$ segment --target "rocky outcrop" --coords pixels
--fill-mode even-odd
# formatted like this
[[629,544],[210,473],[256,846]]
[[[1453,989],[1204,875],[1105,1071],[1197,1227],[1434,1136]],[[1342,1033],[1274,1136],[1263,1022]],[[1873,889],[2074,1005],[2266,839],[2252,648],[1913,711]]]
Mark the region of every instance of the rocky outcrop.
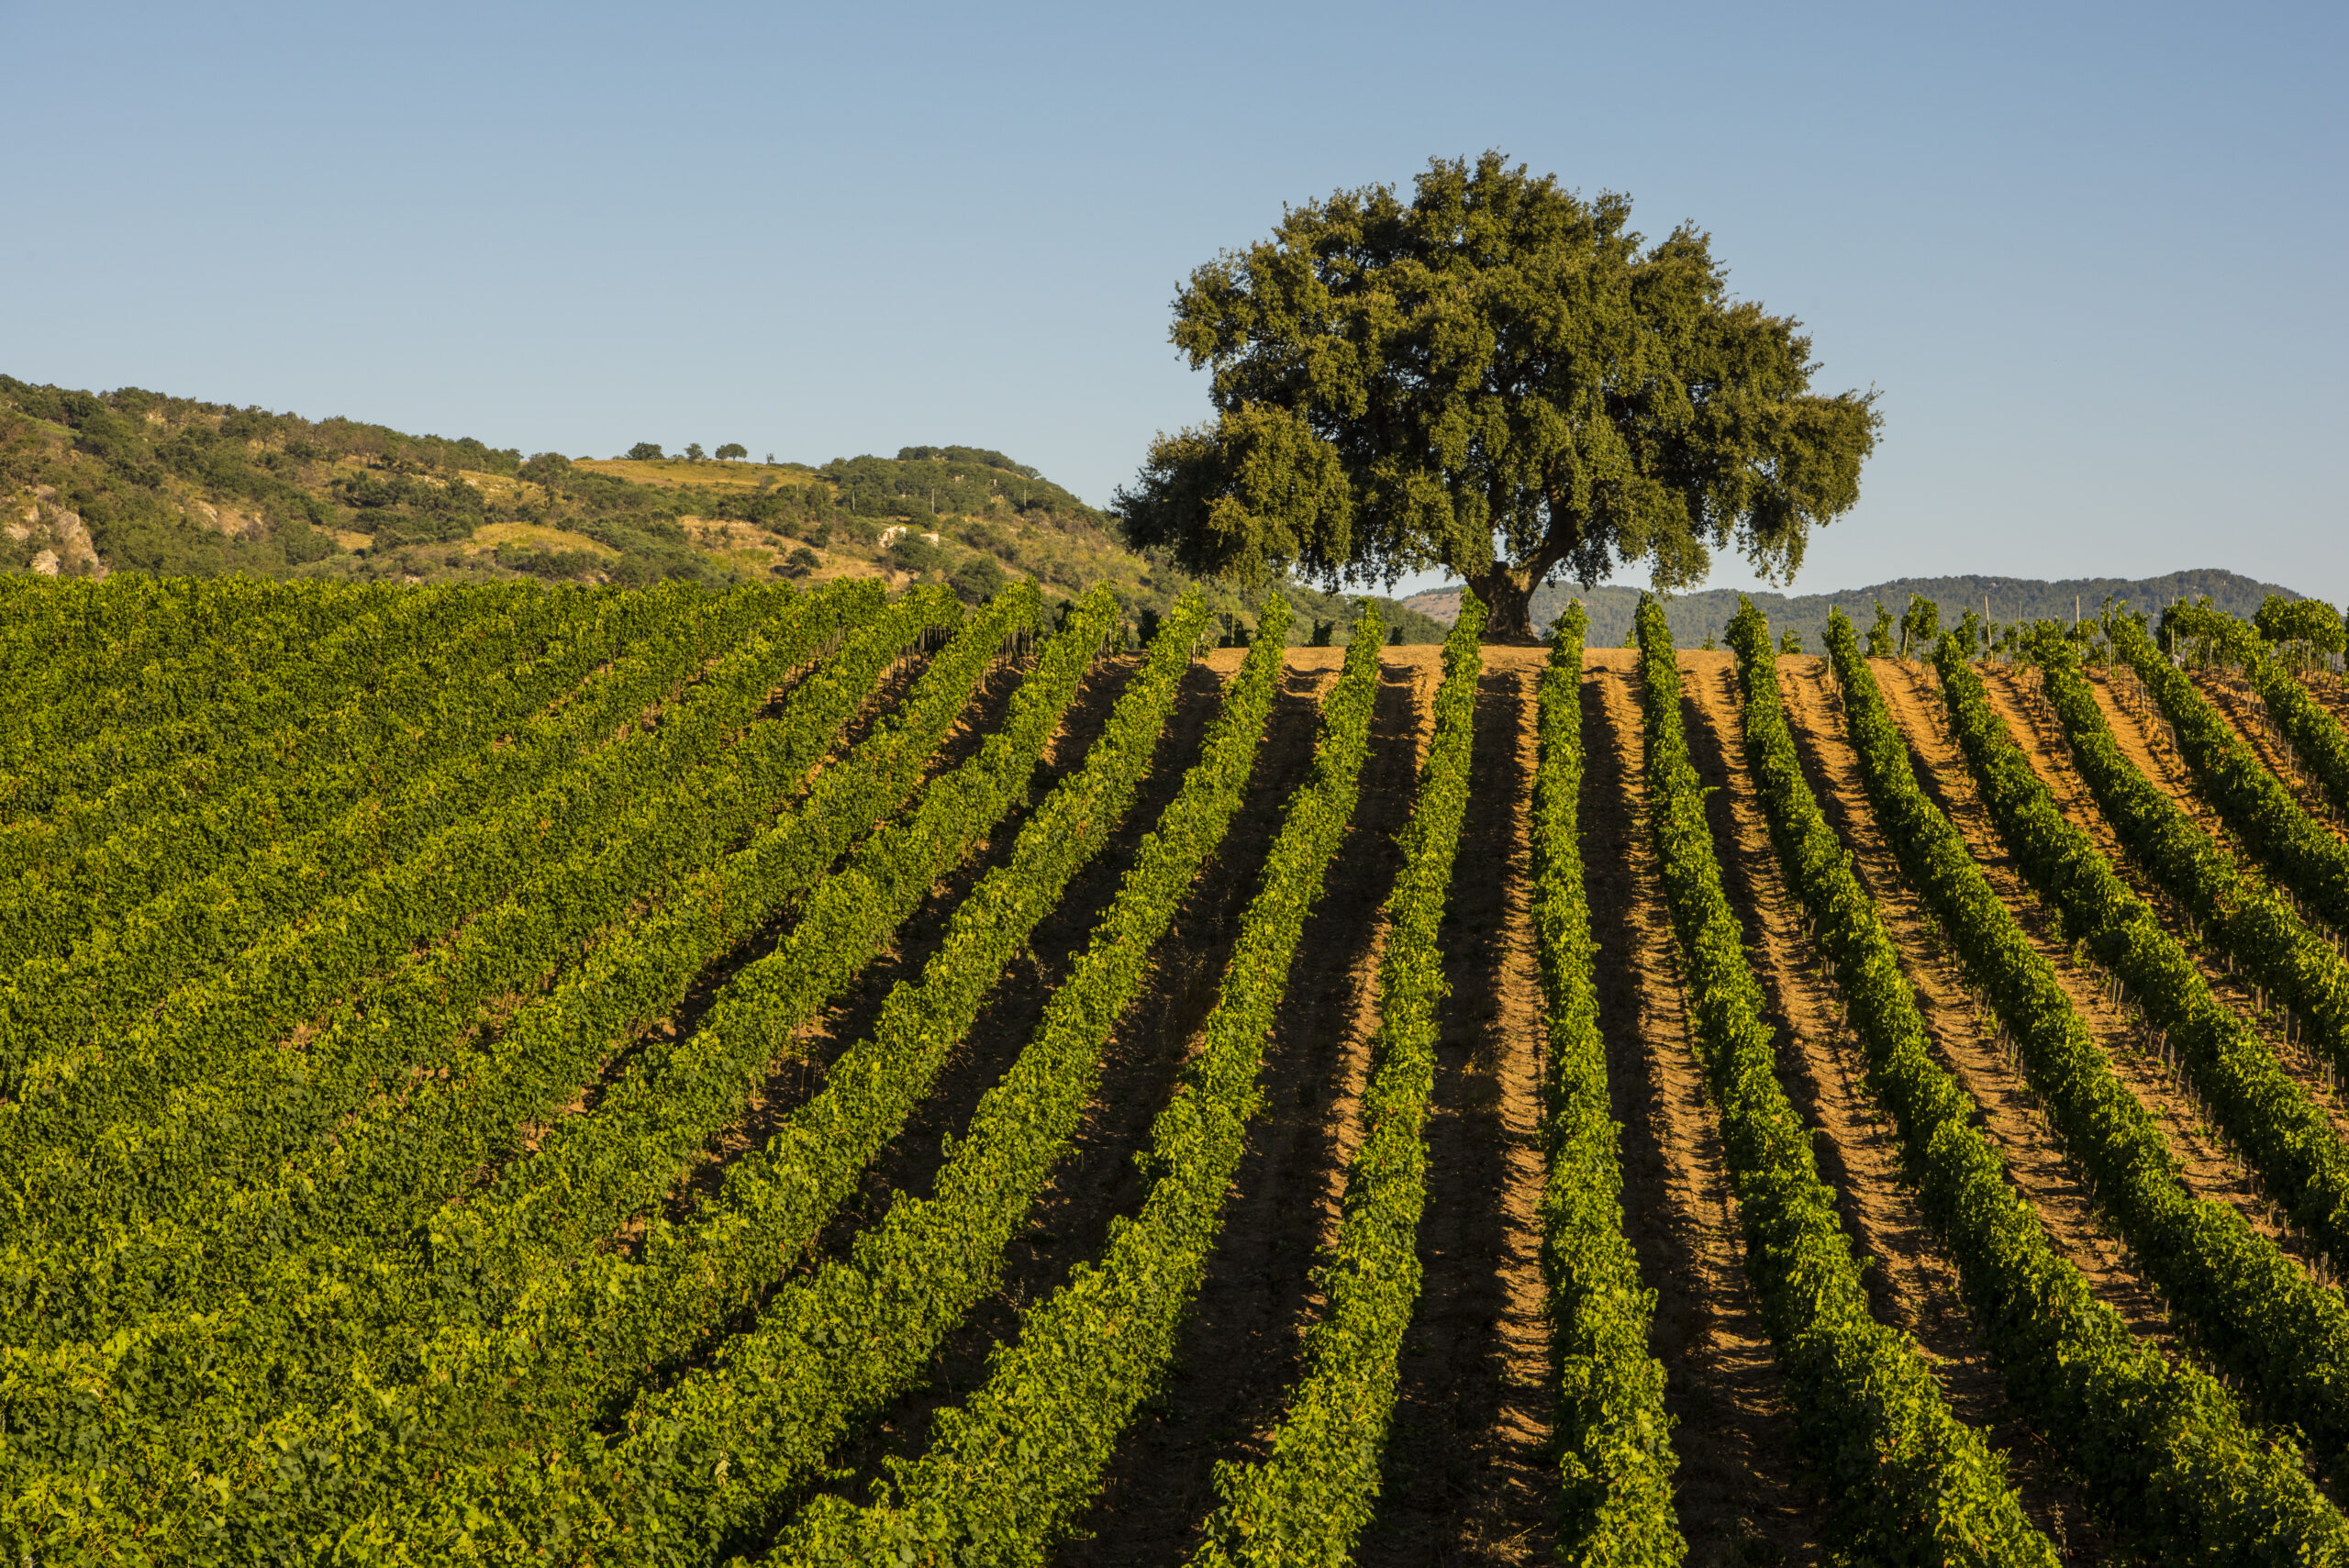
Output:
[[80,513],[56,504],[54,488],[41,484],[19,495],[9,508],[9,519],[3,531],[14,548],[9,553],[39,574],[85,576],[103,580],[110,570],[98,554]]

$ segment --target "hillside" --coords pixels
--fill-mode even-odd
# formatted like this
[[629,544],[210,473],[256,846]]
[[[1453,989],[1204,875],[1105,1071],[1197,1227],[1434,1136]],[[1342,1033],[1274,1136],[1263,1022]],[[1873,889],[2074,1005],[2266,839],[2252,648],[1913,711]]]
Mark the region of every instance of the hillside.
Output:
[[[1899,579],[1854,589],[1798,595],[1762,593],[1749,595],[1777,630],[1794,630],[1812,652],[1821,649],[1829,611],[1838,606],[1863,626],[1873,620],[1876,603],[1898,616],[1913,594],[1938,603],[1943,625],[1950,625],[1969,607],[1980,611],[1987,602],[1988,621],[1999,626],[2043,619],[2070,620],[2076,613],[2094,615],[2108,595],[2139,609],[2155,610],[2172,602],[2209,595],[2218,608],[2240,617],[2251,617],[2271,593],[2289,600],[2305,596],[2293,589],[2219,569],[2199,569],[2142,579],[2097,578],[2054,581],[1975,575]],[[1533,595],[1532,618],[1537,628],[1548,625],[1571,600],[1583,599],[1590,617],[1589,641],[1593,647],[1621,646],[1630,633],[1641,590],[1609,584],[1586,592],[1568,585],[1552,584]],[[1720,645],[1741,597],[1735,590],[1709,590],[1676,595],[1665,606],[1675,642],[1683,647]],[[1448,625],[1456,617],[1460,590],[1449,587],[1410,595],[1403,603]]]
[[[679,580],[721,585],[783,577],[810,584],[847,577],[882,577],[893,587],[944,580],[973,602],[1024,578],[1063,598],[1108,583],[1136,621],[1164,613],[1193,581],[1161,558],[1124,548],[1114,519],[1005,453],[960,446],[918,446],[814,464],[730,457],[668,456],[648,442],[615,459],[524,453],[475,439],[412,435],[342,417],[317,420],[124,388],[100,395],[0,378],[0,571],[102,578],[115,572],[444,584],[525,577],[640,585]],[[1293,641],[1351,619],[1344,598],[1290,585]],[[1215,593],[1219,636],[1253,626],[1252,594]],[[1441,641],[1443,628],[1426,617],[1389,605],[1388,621],[1407,642]]]

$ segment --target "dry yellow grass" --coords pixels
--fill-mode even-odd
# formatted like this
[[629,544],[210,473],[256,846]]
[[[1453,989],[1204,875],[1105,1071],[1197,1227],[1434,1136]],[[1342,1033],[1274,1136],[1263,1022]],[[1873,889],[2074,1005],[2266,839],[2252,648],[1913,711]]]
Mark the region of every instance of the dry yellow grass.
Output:
[[583,471],[664,488],[687,486],[756,489],[772,478],[778,486],[825,483],[805,466],[710,460],[665,459],[657,461],[589,460],[576,462],[573,466]]
[[583,550],[604,559],[617,558],[620,551],[580,533],[521,521],[487,524],[476,529],[466,548],[470,553],[485,553],[503,544],[551,550]]

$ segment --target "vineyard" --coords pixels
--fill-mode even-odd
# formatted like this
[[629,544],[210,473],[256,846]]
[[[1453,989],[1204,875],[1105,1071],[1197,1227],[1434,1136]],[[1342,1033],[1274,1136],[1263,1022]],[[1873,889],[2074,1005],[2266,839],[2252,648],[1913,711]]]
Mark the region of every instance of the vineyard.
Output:
[[941,585],[426,585],[0,576],[0,1556],[26,1563],[1168,1564],[2349,1563],[2349,688],[2324,655],[2207,606],[1882,656],[1838,613],[1821,654],[1793,654],[1749,604],[1720,651],[1675,650],[1663,606],[1643,602],[1630,648],[1586,648],[1579,606],[1538,647],[1489,646],[1472,595],[1441,647],[1394,645],[1367,601],[1338,646],[1293,647],[1278,596],[1240,647],[1197,594],[1136,626],[1107,586],[1053,608],[1030,582],[972,606]]

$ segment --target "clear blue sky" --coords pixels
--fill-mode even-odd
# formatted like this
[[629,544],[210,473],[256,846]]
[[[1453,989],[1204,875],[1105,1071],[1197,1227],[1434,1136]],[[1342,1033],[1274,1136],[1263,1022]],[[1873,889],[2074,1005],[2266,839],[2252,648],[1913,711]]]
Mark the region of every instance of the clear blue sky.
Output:
[[1887,423],[1857,511],[1816,538],[1800,587],[1831,590],[1905,573],[2130,574],[2218,565],[2349,598],[2344,170],[2349,7],[2014,6],[38,6],[0,3],[12,150],[0,185],[0,371],[71,386],[147,388],[573,454],[729,440],[805,462],[943,441],[1002,448],[1100,503],[1130,474],[1151,433],[1201,419],[1205,387],[1165,342],[1169,298],[1191,266],[1265,233],[1282,206],[1495,146],[1583,191],[1626,190],[1651,236],[1687,217],[1710,229],[1737,291],[1809,325],[1824,388],[1877,387]]

